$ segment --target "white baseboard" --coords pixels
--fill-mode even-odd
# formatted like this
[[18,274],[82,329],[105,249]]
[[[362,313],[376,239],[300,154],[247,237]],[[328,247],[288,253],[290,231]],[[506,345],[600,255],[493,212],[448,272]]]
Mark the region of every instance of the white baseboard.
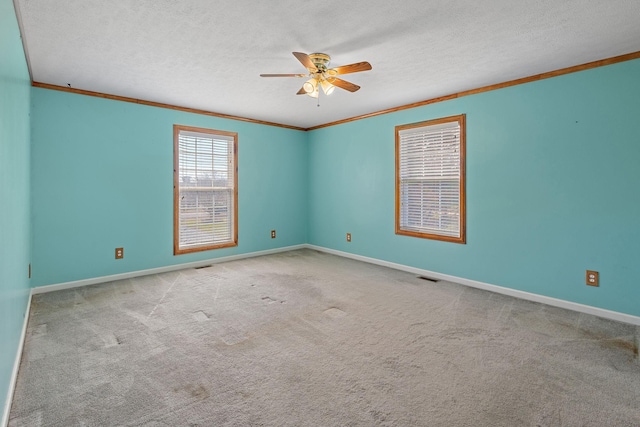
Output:
[[10,412],[19,369],[26,335],[28,322],[30,314],[31,301],[33,292],[30,291],[25,312],[22,330],[18,345],[16,356],[9,384],[9,389],[8,391],[1,422],[0,423],[0,427],[7,427],[8,425]]
[[430,277],[484,290],[515,297],[521,299],[545,304],[591,315],[634,325],[640,326],[640,317],[595,307],[536,294],[490,284],[468,279],[435,272],[377,259],[318,246],[307,244],[307,248],[335,255],[395,269],[412,273],[418,275]]
[[155,268],[135,271],[106,276],[67,282],[36,287],[32,289],[32,294],[38,294],[68,289],[131,278],[190,268],[196,268],[213,264],[273,254],[283,252],[306,248],[306,244],[296,245],[266,250],[222,257]]
[[499,286],[460,277],[440,273],[382,260],[323,247],[309,244],[296,245],[211,259],[156,268],[136,271],[69,282],[38,287],[32,289],[32,294],[37,294],[79,287],[101,283],[178,270],[188,268],[192,268],[236,260],[307,248],[339,256],[425,276],[448,281],[471,287],[490,291],[522,299],[567,309],[608,319],[640,326],[640,317],[541,295]]

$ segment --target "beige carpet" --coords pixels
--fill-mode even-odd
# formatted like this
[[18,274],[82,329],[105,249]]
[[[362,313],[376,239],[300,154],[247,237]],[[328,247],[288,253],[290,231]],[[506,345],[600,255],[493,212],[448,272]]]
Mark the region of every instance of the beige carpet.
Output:
[[433,283],[402,272],[308,250],[303,250],[40,295],[34,298],[9,426],[492,426],[640,426],[640,378],[635,327],[445,282]]

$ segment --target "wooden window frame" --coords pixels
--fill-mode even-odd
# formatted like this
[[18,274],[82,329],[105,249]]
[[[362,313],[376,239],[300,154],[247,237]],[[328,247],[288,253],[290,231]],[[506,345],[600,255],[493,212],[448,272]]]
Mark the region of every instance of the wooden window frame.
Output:
[[[229,247],[233,247],[238,245],[238,134],[234,132],[223,131],[203,128],[179,125],[174,125],[174,144],[173,187],[174,201],[173,205],[174,217],[174,255],[186,254]],[[180,199],[179,172],[179,136],[181,131],[192,132],[229,137],[233,138],[233,209],[232,222],[233,220],[232,240],[224,243],[216,244],[195,246],[186,248],[180,248]]]
[[[395,234],[442,241],[462,244],[466,244],[466,194],[465,190],[466,184],[466,175],[465,171],[466,165],[466,116],[462,114],[460,115],[452,116],[415,123],[397,126],[395,128],[395,159],[396,163],[395,184]],[[443,124],[458,122],[460,127],[460,161],[459,170],[460,176],[459,199],[459,236],[455,237],[443,235],[435,233],[421,232],[406,230],[401,227],[401,185],[400,166],[401,162],[400,143],[400,132],[404,130]]]

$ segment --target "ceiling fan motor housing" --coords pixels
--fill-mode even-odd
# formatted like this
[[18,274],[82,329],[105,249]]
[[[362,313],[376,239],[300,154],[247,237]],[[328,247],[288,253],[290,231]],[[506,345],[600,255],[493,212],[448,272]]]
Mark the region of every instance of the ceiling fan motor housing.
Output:
[[327,70],[330,59],[331,59],[329,55],[322,53],[311,53],[313,54],[309,54],[309,59],[310,58],[312,62],[320,72],[323,72]]

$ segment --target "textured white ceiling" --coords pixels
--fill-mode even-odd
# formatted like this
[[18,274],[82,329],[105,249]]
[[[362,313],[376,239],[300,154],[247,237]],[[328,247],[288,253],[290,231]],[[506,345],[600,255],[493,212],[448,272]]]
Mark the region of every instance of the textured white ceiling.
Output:
[[[40,82],[210,111],[306,128],[424,100],[640,50],[640,0],[399,0],[331,0],[315,1],[289,0],[267,1],[245,0],[16,0],[33,81]],[[363,88],[353,94],[338,89],[329,97],[321,96],[319,109],[312,97],[295,95],[305,80],[293,78],[260,78],[259,73],[305,73],[291,51],[328,53],[334,66],[369,60],[373,70],[343,77]]]

